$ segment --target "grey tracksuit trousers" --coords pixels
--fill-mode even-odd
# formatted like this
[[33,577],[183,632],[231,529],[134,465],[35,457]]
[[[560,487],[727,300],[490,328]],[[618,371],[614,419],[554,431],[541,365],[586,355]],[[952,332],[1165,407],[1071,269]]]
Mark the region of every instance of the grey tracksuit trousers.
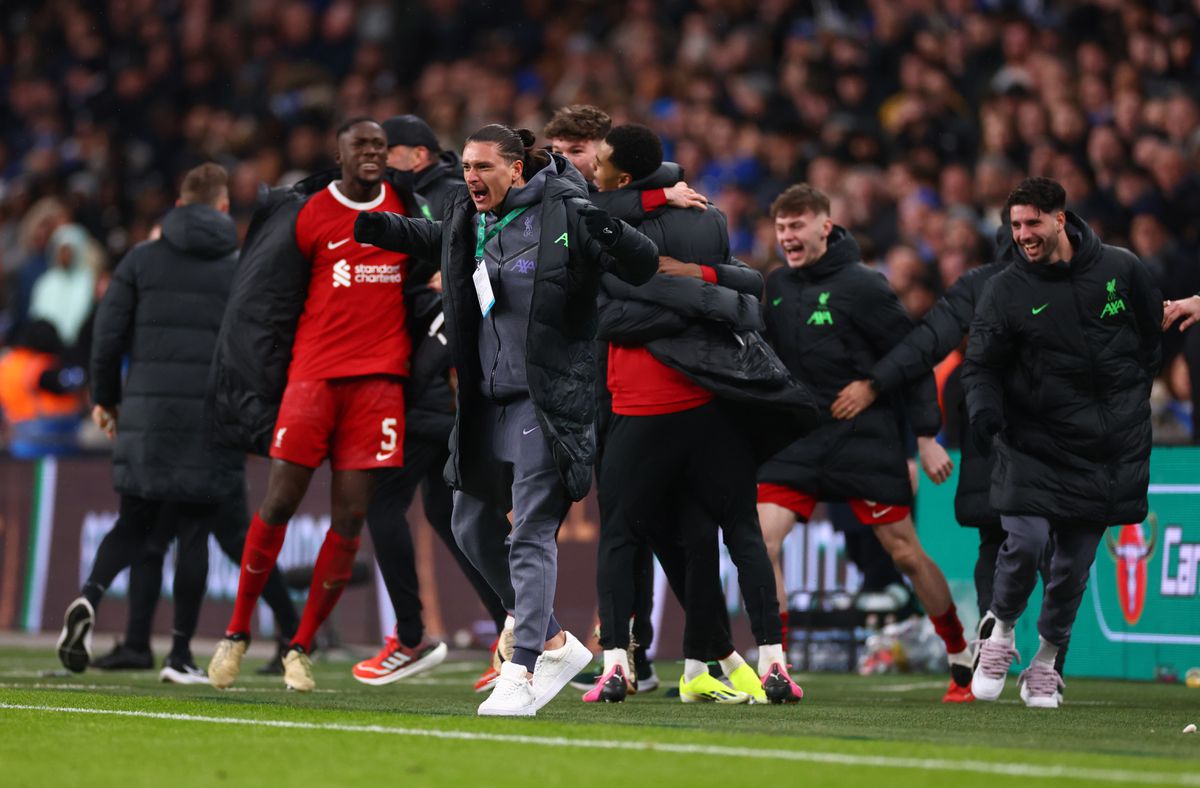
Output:
[[997,558],[991,610],[1002,621],[1016,621],[1024,611],[1039,576],[1039,567],[1051,538],[1054,542],[1038,625],[1039,634],[1049,642],[1062,647],[1069,641],[1072,626],[1085,590],[1096,551],[1105,530],[1104,526],[1083,526],[1075,524],[1056,524],[1038,516],[1001,516],[1001,522],[1007,536]]
[[571,503],[536,417],[534,406],[528,396],[505,403],[488,402],[482,423],[484,442],[471,450],[485,452],[485,460],[494,464],[496,475],[511,473],[513,516],[511,535],[496,523],[505,521],[494,514],[503,507],[498,502],[481,499],[460,490],[455,492],[451,529],[459,546],[516,618],[516,652],[513,659],[531,671],[545,641],[561,630],[553,614],[557,574],[557,531]]

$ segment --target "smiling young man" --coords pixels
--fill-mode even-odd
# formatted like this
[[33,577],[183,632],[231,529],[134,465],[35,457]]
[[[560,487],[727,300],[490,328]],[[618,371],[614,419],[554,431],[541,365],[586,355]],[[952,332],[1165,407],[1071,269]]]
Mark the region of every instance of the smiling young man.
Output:
[[1098,544],[1108,526],[1140,522],[1146,517],[1151,432],[1149,392],[1161,358],[1162,300],[1146,266],[1128,250],[1103,244],[1083,219],[1065,210],[1066,194],[1061,184],[1046,178],[1027,178],[1010,195],[1005,206],[1018,259],[990,282],[975,313],[963,371],[972,438],[984,453],[996,453],[989,501],[1000,514],[1006,537],[997,561],[990,612],[997,621],[982,646],[972,685],[978,700],[997,700],[1016,654],[1013,629],[1037,583],[1039,563],[1051,539],[1054,549],[1038,622],[1040,647],[1019,680],[1021,698],[1029,707],[1058,708],[1063,683],[1054,669],[1055,658],[1068,641]]
[[[884,277],[863,265],[857,242],[846,230],[832,223],[828,196],[805,183],[785,189],[772,206],[777,238],[788,264],[768,275],[766,286],[766,337],[795,376],[811,388],[826,415],[841,389],[862,377],[911,330],[913,325]],[[829,416],[824,424],[768,461],[759,470],[758,511],[767,545],[778,544],[799,518],[807,521],[818,501],[848,501],[858,520],[869,526],[910,582],[947,648],[953,680],[945,701],[969,700],[971,657],[944,575],[921,547],[911,517],[912,491],[908,473],[903,426],[897,416],[899,403],[893,396],[884,396],[851,420],[835,421]],[[941,424],[932,374],[925,374],[903,389],[903,401],[909,425],[920,439],[932,439]]]
[[302,619],[284,660],[285,685],[300,692],[314,688],[309,656],[317,629],[330,613],[348,582],[371,491],[373,469],[402,466],[405,419],[403,380],[409,374],[411,342],[406,327],[405,289],[410,258],[354,241],[353,226],[360,211],[384,211],[411,215],[421,208],[408,183],[392,170],[385,180],[387,141],[381,125],[365,117],[345,122],[336,133],[338,171],[319,174],[269,198],[252,225],[218,343],[213,393],[219,439],[272,457],[265,498],[253,518],[244,550],[234,613],[207,671],[213,687],[226,688],[236,679],[249,639],[251,614],[282,546],[288,521],[299,506],[316,469],[327,457],[332,467],[330,528],[318,554]]

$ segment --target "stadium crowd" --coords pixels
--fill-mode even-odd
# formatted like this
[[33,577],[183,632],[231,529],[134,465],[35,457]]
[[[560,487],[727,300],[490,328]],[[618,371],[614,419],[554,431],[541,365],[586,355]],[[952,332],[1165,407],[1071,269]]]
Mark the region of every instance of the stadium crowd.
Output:
[[[103,4],[6,2],[0,37],[0,327],[10,345],[39,316],[54,324],[68,367],[86,357],[89,318],[114,266],[134,244],[146,239],[172,202],[183,172],[210,159],[230,169],[232,211],[243,236],[262,184],[284,185],[332,165],[330,133],[337,118],[419,113],[449,150],[486,121],[540,130],[555,107],[579,101],[604,107],[617,122],[646,122],[691,183],[726,212],[733,252],[762,271],[780,262],[767,207],[784,186],[804,179],[831,195],[835,220],[855,233],[867,261],[882,268],[910,314],[918,318],[963,271],[988,259],[1003,198],[1024,174],[1053,176],[1067,187],[1070,205],[1110,242],[1129,246],[1152,268],[1167,299],[1200,290],[1196,217],[1200,212],[1200,74],[1194,4],[1186,2],[1026,2],[935,0],[839,2],[667,2],[579,3],[332,0],[264,0],[244,5],[198,0],[109,0]],[[1200,370],[1200,354],[1177,336],[1166,352],[1197,361],[1165,364],[1156,435],[1161,441],[1186,441],[1191,391]]]

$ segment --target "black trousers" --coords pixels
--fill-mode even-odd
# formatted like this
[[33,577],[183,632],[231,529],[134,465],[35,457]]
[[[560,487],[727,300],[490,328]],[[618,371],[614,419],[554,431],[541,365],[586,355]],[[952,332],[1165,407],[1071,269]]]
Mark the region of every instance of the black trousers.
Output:
[[[426,518],[451,553],[500,631],[507,615],[501,600],[460,549],[451,531],[452,494],[442,475],[448,455],[447,441],[433,441],[410,435],[404,440],[404,467],[383,470],[376,473],[374,492],[367,513],[367,522],[381,574],[397,619],[397,637],[406,646],[417,646],[423,638],[424,631],[414,548],[406,513],[415,496],[418,486],[422,486],[422,501]],[[506,533],[509,527],[506,519],[502,526]]]
[[[597,580],[601,625],[601,644],[605,649],[628,647],[628,621],[634,607],[633,580],[639,547],[650,543],[660,560],[672,589],[685,608],[684,654],[689,658],[706,660],[725,656],[733,650],[719,574],[718,526],[724,526],[726,542],[738,568],[747,607],[760,642],[778,642],[780,626],[773,574],[758,525],[755,507],[755,465],[750,447],[716,402],[684,412],[654,416],[612,416],[600,471],[601,530]],[[766,620],[762,610],[770,609],[773,622]]]
[[[173,588],[176,617],[173,633],[177,640],[190,641],[205,591],[208,561],[208,536],[211,532],[223,553],[236,565],[240,565],[249,524],[245,494],[241,494],[214,504],[215,511],[205,527],[192,527],[185,511],[181,520],[181,504],[164,502],[159,509],[158,523],[147,542],[140,559],[130,566],[129,607],[125,644],[139,650],[148,649],[154,613],[161,592],[164,557],[172,539],[177,540],[176,569]],[[261,598],[274,615],[281,639],[291,639],[300,620],[278,568],[272,568]],[[186,509],[196,505],[182,504]]]

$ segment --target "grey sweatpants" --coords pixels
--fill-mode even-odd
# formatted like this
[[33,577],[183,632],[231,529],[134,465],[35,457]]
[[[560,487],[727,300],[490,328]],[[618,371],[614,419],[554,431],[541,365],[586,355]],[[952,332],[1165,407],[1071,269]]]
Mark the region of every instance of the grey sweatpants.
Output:
[[524,664],[540,655],[545,641],[561,629],[553,615],[557,573],[557,531],[571,504],[530,399],[524,398],[506,404],[486,403],[483,420],[483,443],[469,450],[482,452],[498,477],[511,473],[513,516],[511,534],[504,532],[495,514],[504,507],[500,502],[481,499],[461,491],[454,492],[452,530],[458,545],[515,617],[516,662]]
[[1054,544],[1038,622],[1038,632],[1046,641],[1061,647],[1068,643],[1072,627],[1087,584],[1091,565],[1106,527],[1071,524],[1053,524],[1045,518],[1034,516],[1002,516],[1000,520],[1007,536],[997,558],[991,609],[999,620],[1016,621],[1024,611],[1038,579],[1039,567],[1049,543],[1053,538]]

